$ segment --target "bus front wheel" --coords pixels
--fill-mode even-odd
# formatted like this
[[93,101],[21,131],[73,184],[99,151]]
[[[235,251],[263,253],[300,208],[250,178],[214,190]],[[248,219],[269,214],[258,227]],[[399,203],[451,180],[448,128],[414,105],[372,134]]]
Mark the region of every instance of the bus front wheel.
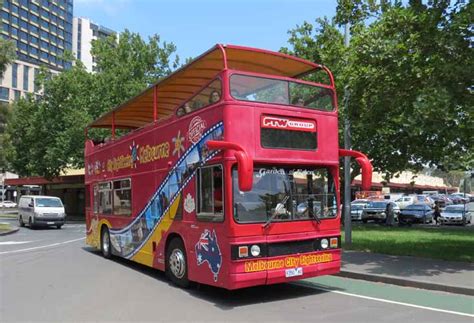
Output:
[[166,274],[169,279],[175,284],[180,287],[185,288],[189,287],[190,283],[188,279],[187,262],[186,254],[184,246],[182,240],[178,238],[174,238],[170,243],[167,249],[166,255]]
[[101,249],[102,255],[106,258],[111,258],[111,251],[110,236],[109,231],[107,227],[105,227],[102,229],[101,236]]

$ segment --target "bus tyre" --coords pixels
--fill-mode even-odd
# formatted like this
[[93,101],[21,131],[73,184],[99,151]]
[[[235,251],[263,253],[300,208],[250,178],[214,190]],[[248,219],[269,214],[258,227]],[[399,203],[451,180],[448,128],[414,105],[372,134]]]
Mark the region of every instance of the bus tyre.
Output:
[[58,229],[61,229],[62,225],[56,225],[57,230]]
[[104,227],[101,232],[101,251],[104,258],[110,259],[112,255],[111,252],[110,234],[108,228],[106,227]]
[[169,279],[175,284],[180,287],[185,288],[189,287],[190,283],[188,279],[187,262],[186,254],[184,246],[182,240],[178,238],[174,238],[170,243],[166,251],[166,274]]

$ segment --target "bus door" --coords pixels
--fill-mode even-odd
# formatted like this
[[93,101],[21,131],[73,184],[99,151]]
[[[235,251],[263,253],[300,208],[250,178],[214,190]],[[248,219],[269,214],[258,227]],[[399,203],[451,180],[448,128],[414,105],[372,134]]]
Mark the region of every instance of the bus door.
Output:
[[[200,167],[197,172],[195,183],[196,190],[194,219],[190,225],[190,231],[188,237],[188,266],[190,279],[203,283],[220,286],[223,285],[223,276],[222,268],[224,264],[223,257],[224,247],[227,243],[227,240],[224,222],[224,168],[222,164],[216,164]],[[191,197],[184,197],[184,208],[189,210],[188,204],[192,204]]]

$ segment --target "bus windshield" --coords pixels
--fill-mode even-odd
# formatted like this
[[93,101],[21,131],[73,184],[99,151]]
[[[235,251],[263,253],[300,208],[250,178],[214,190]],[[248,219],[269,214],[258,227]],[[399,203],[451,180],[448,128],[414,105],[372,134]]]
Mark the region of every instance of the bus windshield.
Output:
[[235,74],[230,77],[230,86],[231,94],[234,99],[245,101],[250,101],[266,103],[272,103],[298,106],[310,109],[328,111],[333,111],[334,109],[332,90],[327,88],[282,80]]
[[[310,169],[276,168],[255,168],[253,176],[253,187],[251,191],[243,192],[238,189],[238,178],[237,169],[233,169],[233,201],[234,219],[240,223],[252,223],[265,222],[270,219],[274,222],[332,218],[337,215],[337,207],[334,182],[332,177],[326,168]],[[277,207],[278,203],[283,205]]]

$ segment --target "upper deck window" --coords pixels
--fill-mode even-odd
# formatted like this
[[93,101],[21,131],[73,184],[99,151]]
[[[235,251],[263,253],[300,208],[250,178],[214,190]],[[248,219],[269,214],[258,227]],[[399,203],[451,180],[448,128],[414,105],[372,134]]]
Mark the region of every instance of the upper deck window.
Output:
[[246,101],[253,101],[257,102],[299,106],[315,110],[330,111],[334,111],[333,94],[331,89],[300,83],[267,78],[235,74],[231,76],[230,83],[231,94],[234,99]]
[[203,89],[190,100],[185,103],[184,105],[177,109],[177,115],[180,116],[184,115],[193,111],[216,103],[220,101],[222,97],[222,87],[220,79],[215,79],[217,80],[212,81],[208,86]]

